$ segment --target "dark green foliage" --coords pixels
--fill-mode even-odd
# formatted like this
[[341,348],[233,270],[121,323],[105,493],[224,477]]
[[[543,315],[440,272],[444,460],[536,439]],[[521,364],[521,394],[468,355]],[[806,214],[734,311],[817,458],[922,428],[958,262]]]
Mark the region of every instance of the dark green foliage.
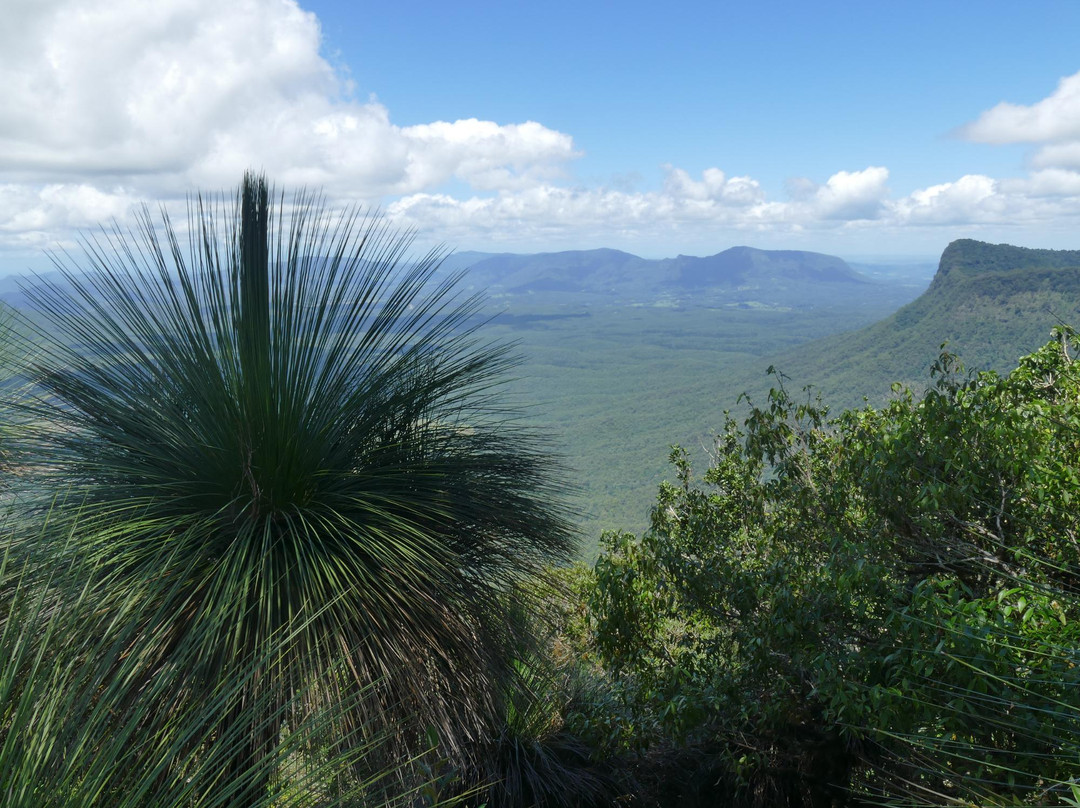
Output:
[[[181,697],[190,680],[185,670],[203,650],[196,643],[174,642],[163,636],[184,579],[159,577],[110,589],[108,572],[76,551],[78,521],[67,520],[72,532],[64,537],[46,520],[46,529],[27,533],[9,517],[4,523],[4,552],[0,562],[0,801],[8,808],[181,808],[237,805],[256,783],[262,785],[263,804],[279,807],[407,803],[411,795],[399,788],[396,800],[370,801],[380,789],[380,780],[396,779],[395,771],[379,767],[385,758],[370,728],[343,723],[358,706],[355,700],[325,705],[312,721],[297,721],[305,702],[318,696],[316,682],[309,683],[288,702],[275,704],[269,691],[238,709],[234,707],[277,654],[287,653],[297,635],[275,637],[264,648],[266,656],[237,666],[201,690],[199,700]],[[264,754],[240,771],[232,764],[248,743],[251,722],[276,721],[282,728]],[[148,656],[162,642],[169,643],[173,666],[160,667],[147,678]],[[339,772],[370,771],[369,777],[339,778]],[[237,719],[224,724],[220,719],[225,712]]]
[[685,452],[673,453],[680,485],[662,485],[651,529],[640,537],[610,533],[595,568],[596,586],[592,593],[596,646],[640,728],[638,742],[675,750],[688,744],[709,752],[702,764],[720,768],[738,804],[770,805],[789,798],[827,805],[854,760],[843,732],[822,717],[828,712],[836,675],[854,659],[880,619],[875,607],[889,581],[880,560],[867,555],[857,501],[834,463],[839,444],[824,430],[823,411],[811,404],[795,405],[781,389],[775,391],[766,409],[753,411],[745,433],[730,420],[701,486],[693,482]]
[[1025,269],[1067,269],[1080,267],[1080,251],[1036,249],[1017,247],[1005,244],[994,245],[969,239],[959,239],[949,244],[942,255],[939,271],[932,285],[935,288],[949,281],[956,281],[958,275],[973,277]]
[[846,414],[843,424],[854,470],[859,474],[871,507],[887,520],[897,545],[911,566],[911,573],[926,577],[940,572],[955,576],[973,591],[985,592],[997,582],[1010,579],[1076,592],[1080,586],[1080,549],[1075,540],[1075,501],[1080,492],[1080,403],[1076,396],[1080,381],[1069,355],[1075,348],[1075,336],[1069,329],[1059,329],[1056,340],[1021,360],[1018,368],[1003,378],[990,371],[968,377],[958,375],[954,358],[947,354],[934,366],[935,385],[917,402],[908,390],[881,410],[867,409]]
[[[398,753],[423,751],[429,726],[455,768],[472,769],[499,726],[518,678],[513,664],[529,643],[518,615],[548,566],[573,554],[573,541],[560,514],[549,455],[491,396],[512,361],[504,347],[480,341],[471,326],[479,301],[454,297],[454,279],[433,285],[438,254],[406,263],[407,241],[375,219],[326,211],[315,197],[275,198],[262,178],[247,176],[233,206],[200,197],[190,207],[185,246],[165,216],[159,228],[144,211],[138,233],[106,232],[88,243],[82,267],[60,261],[64,284],[44,284],[31,294],[47,324],[38,372],[42,484],[65,485],[82,504],[75,546],[106,574],[94,585],[119,594],[159,578],[176,582],[136,638],[148,682],[168,670],[177,678],[176,710],[259,664],[218,720],[223,728],[247,720],[246,746],[234,747],[229,767],[241,773],[272,752],[283,729],[328,716],[339,744],[359,728],[389,736]],[[255,778],[234,804],[262,804],[268,781]],[[292,640],[284,649],[272,645],[282,635]]]
[[515,808],[519,806],[544,806],[548,808],[570,808],[606,804],[621,793],[607,766],[594,760],[589,745],[565,727],[563,718],[568,704],[567,694],[573,685],[565,681],[565,674],[552,666],[548,660],[536,657],[529,665],[521,664],[519,668],[524,686],[509,702],[507,719],[486,763],[489,781],[493,784],[484,795],[485,802],[494,808]]
[[904,584],[887,620],[888,653],[871,681],[893,685],[878,691],[877,707],[896,718],[883,728],[903,743],[891,752],[911,771],[900,783],[916,803],[935,802],[941,792],[976,800],[1004,799],[1003,794],[1038,804],[1062,801],[1080,745],[1077,692],[1080,547],[1076,540],[1078,519],[1073,502],[1080,488],[1080,374],[1070,356],[1077,349],[1074,332],[1061,328],[1051,343],[1020,361],[1019,367],[1005,378],[988,371],[971,377],[956,376],[946,355],[936,367],[940,377],[921,402],[904,395],[883,410],[849,413],[844,426],[853,472],[859,474],[868,510],[883,517],[883,531],[904,573]]

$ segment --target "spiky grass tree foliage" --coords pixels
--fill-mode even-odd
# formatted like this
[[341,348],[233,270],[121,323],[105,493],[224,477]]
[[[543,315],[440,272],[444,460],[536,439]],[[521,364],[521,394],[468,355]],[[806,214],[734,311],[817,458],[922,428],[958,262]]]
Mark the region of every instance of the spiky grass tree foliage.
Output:
[[23,409],[20,405],[27,395],[27,385],[26,366],[32,350],[32,345],[20,323],[17,311],[0,301],[0,500],[8,497],[14,487],[12,482],[21,460],[18,455],[18,437],[24,425]]
[[[346,737],[333,719],[346,716],[355,704],[344,700],[314,714],[301,704],[316,694],[317,682],[283,704],[272,690],[252,688],[252,679],[261,675],[268,660],[286,652],[305,626],[273,639],[262,654],[201,690],[199,699],[178,699],[185,685],[186,655],[201,653],[197,637],[177,644],[147,632],[170,632],[170,611],[182,604],[185,579],[182,574],[130,581],[105,591],[87,585],[88,580],[107,584],[108,574],[77,552],[78,520],[67,520],[69,535],[24,533],[10,518],[0,522],[0,805],[10,808],[231,808],[258,788],[262,804],[280,808],[355,806],[389,808],[398,801],[372,801],[369,794],[396,772],[379,768],[378,737],[372,739],[362,726]],[[282,723],[289,718],[273,746],[243,769],[236,765],[238,757],[250,745],[248,726],[259,721]],[[160,648],[162,639],[169,647],[170,666],[159,666],[148,680],[146,655]],[[221,722],[221,714],[236,714],[238,701],[257,694],[242,703],[240,721]],[[360,769],[376,770],[370,779],[336,776]],[[400,804],[408,804],[413,795],[399,791]],[[296,716],[306,712],[311,720],[298,722]],[[54,563],[66,554],[67,564]]]
[[[153,665],[169,667],[171,646],[201,649],[184,655],[186,688],[176,698],[191,698],[261,656],[271,638],[304,626],[290,650],[268,661],[234,709],[271,691],[282,705],[317,682],[309,708],[349,697],[370,683],[380,683],[345,721],[395,731],[403,750],[434,728],[443,755],[465,764],[492,733],[522,640],[515,603],[547,565],[571,554],[571,537],[557,507],[550,459],[530,434],[492,396],[514,358],[476,335],[478,300],[457,297],[454,280],[437,282],[438,252],[411,263],[406,254],[411,240],[374,217],[328,211],[316,195],[274,196],[262,177],[247,175],[233,205],[200,197],[189,204],[186,242],[162,212],[160,224],[144,209],[135,232],[114,229],[86,242],[83,260],[60,259],[63,282],[41,285],[31,294],[50,341],[37,370],[49,471],[85,500],[79,539],[109,571],[110,586],[183,574],[183,605],[169,614],[167,632],[154,631]],[[240,769],[273,745],[284,720],[253,721],[247,747],[235,760]]]

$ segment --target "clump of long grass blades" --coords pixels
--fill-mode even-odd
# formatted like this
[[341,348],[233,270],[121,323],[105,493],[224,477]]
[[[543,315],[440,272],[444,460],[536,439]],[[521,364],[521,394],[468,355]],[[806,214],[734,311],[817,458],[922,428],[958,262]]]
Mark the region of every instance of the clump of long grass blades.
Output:
[[[265,659],[235,704],[264,703],[273,717],[307,687],[323,688],[318,698],[355,707],[339,720],[343,735],[365,726],[392,735],[400,758],[425,747],[425,728],[434,728],[447,758],[467,769],[500,722],[501,696],[526,635],[513,601],[573,550],[570,532],[556,504],[557,479],[548,455],[513,412],[498,406],[497,387],[514,361],[505,348],[479,338],[479,300],[455,296],[456,278],[439,280],[439,253],[408,260],[409,239],[376,218],[328,211],[313,195],[273,196],[264,179],[248,175],[232,204],[199,196],[189,204],[186,244],[163,212],[159,223],[145,209],[134,233],[115,228],[87,240],[82,260],[57,259],[63,282],[40,284],[27,292],[45,325],[36,376],[42,480],[68,486],[82,502],[78,549],[106,570],[117,591],[163,576],[180,582],[184,607],[161,613],[161,624],[145,627],[162,669],[177,670],[177,699],[204,700],[208,689]],[[242,771],[264,755],[280,727],[269,718],[256,720],[232,764]],[[269,637],[294,637],[287,651],[267,656]],[[180,660],[173,650],[179,646],[194,649]]]
[[501,731],[486,760],[486,778],[489,782],[482,792],[487,805],[497,808],[514,808],[518,806],[547,806],[551,808],[572,808],[613,803],[620,792],[619,787],[605,766],[594,761],[589,746],[565,727],[563,721],[571,687],[567,676],[546,659],[535,656],[527,661],[519,661],[516,666],[519,678],[507,701],[507,716]]
[[28,364],[33,354],[33,343],[26,327],[17,311],[4,302],[0,302],[0,503],[6,505],[18,487],[15,483],[23,474],[20,466],[27,460],[20,452],[20,439],[27,426],[27,413],[22,405],[29,394]]
[[[322,683],[307,682],[283,702],[271,690],[252,687],[277,655],[288,654],[304,625],[298,622],[294,635],[274,637],[263,649],[267,657],[250,659],[199,688],[199,700],[184,697],[182,689],[191,683],[184,671],[201,648],[181,638],[170,650],[168,665],[159,664],[170,612],[188,601],[180,577],[163,576],[111,590],[109,572],[78,553],[75,540],[55,545],[56,531],[33,534],[21,541],[14,525],[8,523],[0,569],[0,801],[9,808],[71,808],[89,806],[171,808],[232,806],[241,801],[260,807],[408,804],[412,795],[399,789],[399,772],[379,767],[379,735],[367,726],[342,733],[343,720],[357,709],[356,701],[330,702],[320,698]],[[258,757],[244,757],[245,767],[237,767],[238,752],[247,749],[253,729],[275,732]]]
[[[997,565],[986,565],[982,576],[994,584],[988,591],[975,590],[952,577],[930,578],[910,588],[910,601],[888,619],[892,649],[884,669],[897,721],[870,734],[877,743],[866,778],[856,786],[861,797],[893,806],[982,805],[1071,805],[1077,788],[1080,757],[1080,605],[1077,593],[1075,564],[1024,553],[1021,571],[1003,575]],[[1001,542],[995,548],[1004,556],[1010,550]]]

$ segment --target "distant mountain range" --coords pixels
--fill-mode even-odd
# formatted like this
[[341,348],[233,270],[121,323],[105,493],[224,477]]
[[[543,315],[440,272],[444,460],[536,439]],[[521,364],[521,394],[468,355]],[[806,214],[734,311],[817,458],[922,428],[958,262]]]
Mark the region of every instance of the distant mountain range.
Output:
[[1053,325],[1064,323],[1080,328],[1080,252],[1022,248],[1004,244],[996,245],[966,239],[952,242],[943,252],[936,275],[925,293],[887,318],[858,331],[830,336],[798,347],[775,359],[775,365],[801,384],[810,383],[825,393],[827,400],[837,405],[856,405],[864,394],[874,402],[887,393],[891,382],[899,381],[920,389],[927,383],[929,366],[939,354],[942,343],[972,369],[1012,370],[1018,358],[1047,342]]
[[[464,271],[464,288],[506,302],[527,298],[530,306],[559,308],[619,305],[647,305],[783,309],[857,305],[875,308],[897,307],[913,298],[916,286],[888,272],[877,273],[874,265],[863,266],[877,277],[856,270],[840,257],[812,252],[788,250],[762,250],[740,245],[708,257],[682,256],[652,260],[610,248],[530,254],[464,252],[451,254],[442,264],[441,272]],[[0,279],[0,299],[21,308],[28,303],[22,286],[33,279],[14,276]],[[43,277],[63,283],[56,272],[46,272]]]
[[[1011,370],[1019,357],[1044,344],[1058,321],[1080,326],[1080,251],[1036,250],[960,239],[946,247],[931,281],[932,265],[856,265],[819,253],[735,247],[713,256],[650,260],[615,250],[570,251],[529,255],[462,253],[449,256],[443,271],[465,270],[464,286],[495,298],[480,316],[493,338],[516,342],[525,359],[509,392],[536,408],[538,424],[552,435],[577,475],[573,478],[586,532],[593,543],[602,528],[643,529],[658,481],[672,475],[665,461],[670,443],[707,447],[723,422],[723,410],[744,411],[738,395],[746,390],[759,405],[774,378],[764,373],[771,364],[788,376],[785,385],[794,396],[809,383],[833,409],[885,401],[892,382],[899,381],[921,391],[943,341],[971,367]],[[0,298],[22,303],[15,279],[0,280]],[[841,335],[835,330],[873,324]]]
[[762,307],[803,307],[838,304],[892,294],[898,284],[885,283],[858,272],[839,257],[812,252],[787,250],[775,251],[738,246],[709,257],[680,256],[666,259],[647,259],[611,248],[525,255],[466,252],[452,255],[443,263],[446,270],[466,270],[465,285],[495,297],[529,295],[556,304],[573,300],[590,305],[664,302],[679,305]]

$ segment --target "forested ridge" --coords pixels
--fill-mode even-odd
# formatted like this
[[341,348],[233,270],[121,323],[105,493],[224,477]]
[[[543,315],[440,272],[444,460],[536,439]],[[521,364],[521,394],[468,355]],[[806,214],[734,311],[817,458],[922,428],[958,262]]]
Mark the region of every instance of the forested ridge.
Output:
[[356,210],[332,217],[311,194],[287,198],[250,173],[233,198],[195,197],[186,234],[145,210],[138,231],[107,231],[28,294],[31,312],[6,312],[3,414],[4,512],[0,581],[0,800],[6,806],[643,806],[1080,805],[1080,524],[1080,341],[1065,317],[1077,291],[1080,254],[953,242],[928,293],[881,324],[806,350],[854,346],[889,332],[878,357],[936,342],[923,370],[902,373],[888,396],[837,409],[784,367],[770,368],[769,387],[732,403],[705,461],[675,446],[644,531],[605,531],[596,559],[581,560],[565,474],[545,438],[499,396],[516,360],[506,345],[486,338],[479,301],[439,270],[441,253],[408,259],[409,239]]
[[[885,400],[892,384],[899,381],[914,387],[924,383],[926,370],[936,357],[943,343],[969,367],[1004,372],[1014,366],[1018,357],[1033,351],[1044,342],[1052,326],[1080,322],[1080,252],[1030,249],[963,239],[952,242],[944,251],[931,284],[923,294],[880,321],[849,333],[832,335],[771,357],[771,361],[793,377],[798,386],[809,384],[824,392],[836,406],[857,406],[864,396],[877,404]],[[762,384],[744,374],[739,379],[742,389],[762,389]]]

